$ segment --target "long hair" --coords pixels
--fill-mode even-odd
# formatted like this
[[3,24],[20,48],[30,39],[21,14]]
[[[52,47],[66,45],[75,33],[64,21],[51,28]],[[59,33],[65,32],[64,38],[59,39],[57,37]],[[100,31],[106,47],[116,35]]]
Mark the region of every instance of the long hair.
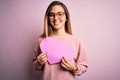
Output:
[[66,5],[59,1],[53,1],[48,7],[45,14],[44,21],[44,30],[42,35],[40,36],[44,38],[47,37],[52,34],[53,30],[51,25],[49,21],[49,18],[48,17],[51,10],[53,6],[58,5],[62,6],[62,7],[64,10],[66,17],[67,21],[65,23],[65,30],[68,34],[72,34],[71,26],[70,19],[70,15],[68,10],[66,6],[64,6]]

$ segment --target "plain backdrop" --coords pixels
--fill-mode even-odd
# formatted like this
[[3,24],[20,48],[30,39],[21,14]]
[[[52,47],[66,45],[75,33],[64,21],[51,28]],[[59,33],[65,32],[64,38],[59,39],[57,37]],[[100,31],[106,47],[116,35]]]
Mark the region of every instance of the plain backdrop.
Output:
[[[70,13],[72,28],[74,34],[78,36],[83,42],[86,48],[87,53],[89,62],[89,67],[86,73],[78,77],[75,78],[78,80],[120,80],[120,27],[120,0],[61,0],[67,7]],[[46,10],[48,6],[52,1],[53,0],[0,0],[0,80],[39,80],[40,76],[40,72],[34,70],[33,64],[32,62],[33,50],[38,37],[42,32],[43,31],[44,19],[44,15]]]

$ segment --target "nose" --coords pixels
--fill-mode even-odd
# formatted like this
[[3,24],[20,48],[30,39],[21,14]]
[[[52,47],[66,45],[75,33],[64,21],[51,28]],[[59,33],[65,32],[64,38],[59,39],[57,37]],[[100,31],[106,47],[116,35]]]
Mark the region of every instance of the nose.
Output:
[[58,17],[55,13],[54,19],[58,19]]

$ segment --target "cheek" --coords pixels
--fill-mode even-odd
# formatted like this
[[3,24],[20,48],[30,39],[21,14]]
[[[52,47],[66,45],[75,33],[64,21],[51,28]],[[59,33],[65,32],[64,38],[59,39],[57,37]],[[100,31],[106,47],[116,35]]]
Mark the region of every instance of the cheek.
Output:
[[65,23],[67,21],[66,17],[63,17],[62,21]]
[[51,24],[53,24],[53,20],[49,20],[49,24],[53,25]]
[[62,18],[62,23],[64,23],[64,25],[67,20],[65,19],[67,18],[63,19]]

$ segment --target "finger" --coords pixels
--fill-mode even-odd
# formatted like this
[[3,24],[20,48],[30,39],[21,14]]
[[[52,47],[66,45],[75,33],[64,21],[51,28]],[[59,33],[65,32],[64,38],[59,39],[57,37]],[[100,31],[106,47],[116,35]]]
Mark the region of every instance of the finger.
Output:
[[38,59],[42,59],[42,58],[46,57],[46,54],[43,53],[39,55],[38,58]]
[[47,58],[46,57],[41,60],[43,61],[47,61]]
[[62,59],[61,63],[65,65],[66,63],[64,59]]
[[41,62],[45,61],[46,59],[47,61],[47,57],[45,55],[40,57],[37,59]]
[[71,65],[75,64],[72,62],[74,61],[68,60],[64,57],[63,56],[63,61],[68,64]]
[[67,69],[67,68],[62,62],[61,65],[66,71]]
[[48,59],[43,60],[42,64],[43,63],[44,65],[47,61],[47,60]]
[[63,58],[64,62],[68,63],[68,61],[64,56]]
[[40,64],[45,64],[47,62],[47,58],[44,58],[38,62],[42,63]]
[[68,64],[68,61],[64,58],[63,57],[62,61],[65,65]]
[[62,60],[62,64],[66,66],[68,69],[70,66],[63,58]]
[[46,53],[41,53],[39,56],[41,57],[42,56],[46,55]]
[[67,63],[66,59],[63,57],[62,60],[62,62]]
[[40,57],[42,58],[40,59],[47,58],[47,57],[48,56],[44,55]]
[[37,57],[39,62],[42,64],[46,62],[47,61],[47,57],[46,54],[42,53],[43,54],[39,54],[41,55]]

